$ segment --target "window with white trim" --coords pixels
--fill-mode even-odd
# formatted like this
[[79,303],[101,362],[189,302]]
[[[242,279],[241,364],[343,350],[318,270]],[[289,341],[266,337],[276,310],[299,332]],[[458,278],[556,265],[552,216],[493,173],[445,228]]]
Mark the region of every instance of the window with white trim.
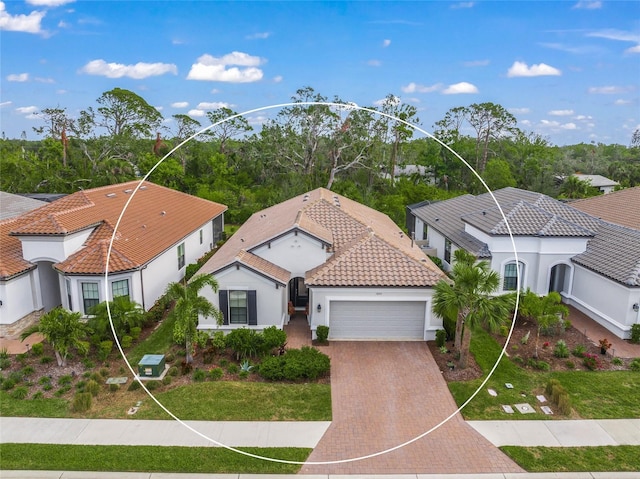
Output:
[[92,283],[81,283],[83,304],[85,314],[90,314],[92,308],[96,306],[99,302],[99,284],[91,282]]
[[200,229],[199,234],[199,240],[200,244],[203,244],[203,231],[204,230]]
[[450,240],[445,238],[444,249],[444,259],[447,263],[451,264],[451,242]]
[[112,282],[112,295],[114,299],[118,297],[127,296],[125,297],[130,297],[129,292],[129,283],[128,279],[123,279],[125,280],[120,280]]
[[248,324],[248,298],[247,291],[229,291],[229,320],[230,324]]
[[177,247],[178,265],[178,270],[182,269],[185,265],[185,245],[186,244],[182,243]]
[[517,281],[518,271],[520,274],[521,280],[522,282],[522,277],[523,267],[522,263],[513,261],[508,263],[504,265],[503,282],[503,291],[515,291],[517,288]]

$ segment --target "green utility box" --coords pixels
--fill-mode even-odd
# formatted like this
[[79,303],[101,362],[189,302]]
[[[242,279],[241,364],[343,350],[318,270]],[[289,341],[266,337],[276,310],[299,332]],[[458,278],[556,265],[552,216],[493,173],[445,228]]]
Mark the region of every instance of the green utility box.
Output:
[[159,377],[163,372],[165,368],[165,356],[163,355],[145,354],[138,364],[138,372],[140,377]]

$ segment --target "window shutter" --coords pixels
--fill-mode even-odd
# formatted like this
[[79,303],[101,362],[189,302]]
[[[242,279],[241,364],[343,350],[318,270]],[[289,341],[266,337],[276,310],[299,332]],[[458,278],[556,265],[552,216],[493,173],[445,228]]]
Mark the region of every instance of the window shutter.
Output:
[[256,290],[248,290],[248,319],[249,325],[257,325],[257,311]]
[[228,290],[219,290],[219,308],[222,313],[223,317],[223,324],[228,326],[229,322],[229,318],[228,297]]

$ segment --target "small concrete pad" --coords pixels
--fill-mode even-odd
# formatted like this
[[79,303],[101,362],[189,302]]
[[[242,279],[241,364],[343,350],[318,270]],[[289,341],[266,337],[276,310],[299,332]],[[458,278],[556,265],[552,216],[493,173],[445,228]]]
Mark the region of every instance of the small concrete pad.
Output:
[[531,414],[536,412],[534,408],[530,405],[526,403],[520,403],[514,405],[517,410],[522,414]]
[[503,410],[503,411],[509,414],[513,414],[514,413],[514,409],[509,405],[503,405],[501,406]]
[[545,396],[543,395],[537,395],[536,398],[537,398],[539,402],[543,403],[547,402],[547,400]]
[[512,389],[515,387],[510,383],[505,383],[505,387],[508,389]]
[[124,384],[128,381],[128,377],[110,377],[106,380],[106,384]]
[[493,389],[490,388],[487,390],[490,396],[495,397],[498,395],[496,391]]
[[548,406],[541,406],[541,410],[542,410],[544,414],[549,415],[553,415],[553,413],[552,409]]

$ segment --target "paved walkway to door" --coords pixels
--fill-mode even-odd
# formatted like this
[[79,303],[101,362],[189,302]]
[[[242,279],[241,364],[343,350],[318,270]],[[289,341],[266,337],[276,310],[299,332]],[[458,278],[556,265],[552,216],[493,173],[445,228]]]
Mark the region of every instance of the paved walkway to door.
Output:
[[[424,342],[334,342],[321,350],[331,355],[332,367],[331,378],[333,421],[309,458],[307,462],[326,462],[369,455],[401,444],[425,432],[455,411],[456,407],[439,370]],[[392,452],[363,460],[338,464],[304,465],[300,474],[319,474],[488,473],[523,472],[520,468],[457,415],[441,427],[415,442]]]

